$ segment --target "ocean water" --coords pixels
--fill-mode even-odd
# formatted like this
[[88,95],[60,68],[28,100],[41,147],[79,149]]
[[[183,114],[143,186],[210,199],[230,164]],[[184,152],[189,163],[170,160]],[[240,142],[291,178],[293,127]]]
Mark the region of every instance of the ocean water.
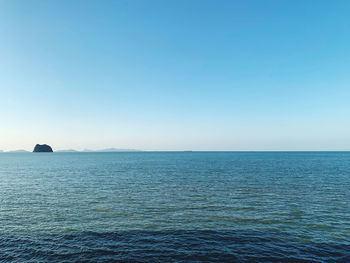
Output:
[[133,153],[0,153],[0,262],[350,262],[350,152],[135,152]]

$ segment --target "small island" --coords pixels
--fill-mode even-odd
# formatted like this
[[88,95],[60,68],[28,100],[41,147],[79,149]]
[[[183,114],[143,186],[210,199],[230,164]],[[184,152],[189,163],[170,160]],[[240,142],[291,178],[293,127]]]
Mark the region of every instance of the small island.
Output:
[[36,145],[34,148],[33,152],[53,152],[52,148],[48,145],[44,144],[43,145],[37,144]]

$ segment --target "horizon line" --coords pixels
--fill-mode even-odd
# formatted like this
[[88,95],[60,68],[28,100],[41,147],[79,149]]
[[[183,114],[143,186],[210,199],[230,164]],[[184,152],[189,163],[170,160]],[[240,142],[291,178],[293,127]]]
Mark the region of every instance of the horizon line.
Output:
[[[125,149],[119,149],[108,151],[108,149],[94,150],[76,150],[71,149],[67,150],[55,150],[52,152],[57,153],[134,153],[157,152],[210,152],[350,152],[350,150],[147,150]],[[31,153],[34,151],[30,151],[22,149],[17,149],[19,150],[0,150],[0,153]]]

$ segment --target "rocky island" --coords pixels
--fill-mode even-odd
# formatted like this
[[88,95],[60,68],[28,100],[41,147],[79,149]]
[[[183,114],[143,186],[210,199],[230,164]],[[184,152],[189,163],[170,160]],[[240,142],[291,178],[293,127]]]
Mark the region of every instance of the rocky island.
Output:
[[44,144],[43,145],[37,144],[36,145],[34,148],[33,152],[53,152],[52,148],[48,145]]

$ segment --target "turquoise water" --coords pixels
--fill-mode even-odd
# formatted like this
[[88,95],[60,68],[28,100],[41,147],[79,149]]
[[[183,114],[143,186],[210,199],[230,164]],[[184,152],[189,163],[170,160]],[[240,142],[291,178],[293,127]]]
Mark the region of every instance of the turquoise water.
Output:
[[125,153],[0,153],[0,260],[12,262],[64,262],[165,262],[239,262],[267,261],[276,262],[350,262],[350,152],[153,152]]

